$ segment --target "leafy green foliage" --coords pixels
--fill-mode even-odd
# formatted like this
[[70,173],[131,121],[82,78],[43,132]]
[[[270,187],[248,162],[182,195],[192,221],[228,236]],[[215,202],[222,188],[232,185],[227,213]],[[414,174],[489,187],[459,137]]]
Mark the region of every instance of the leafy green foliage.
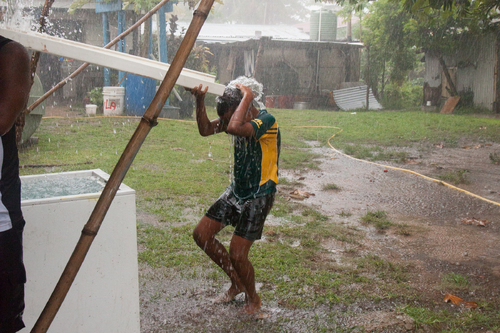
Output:
[[103,100],[102,87],[95,87],[88,93],[89,97],[91,103],[97,105],[98,107],[102,107],[103,105]]
[[[208,47],[201,45],[195,45],[189,55],[184,66],[186,68],[187,68],[207,73],[215,74],[215,68],[210,65],[210,60],[213,55]],[[184,37],[185,30],[180,32],[180,36],[176,35],[178,28],[177,22],[178,18],[176,15],[172,15],[169,19],[169,27],[170,33],[168,36],[167,44],[169,49],[167,56],[168,57],[167,61],[171,63],[177,52]]]
[[500,1],[496,0],[477,0],[473,1],[469,0],[424,0],[426,1],[418,0],[404,0],[403,2],[406,9],[412,12],[421,12],[425,13],[431,10],[438,10],[444,13],[450,13],[454,12],[464,17],[478,16],[484,18],[491,19],[495,18],[498,14],[496,11],[500,6]]
[[422,85],[413,83],[408,81],[406,81],[399,85],[391,83],[385,86],[384,93],[381,102],[386,109],[404,109],[410,107],[417,107],[421,105],[423,97],[423,92]]
[[421,101],[421,86],[410,83],[407,79],[409,72],[417,69],[418,57],[414,42],[405,29],[405,26],[412,16],[405,12],[401,4],[387,0],[381,0],[371,3],[368,7],[370,11],[364,21],[365,29],[363,41],[369,48],[369,82],[374,92],[382,101],[385,107],[396,109],[420,105]]

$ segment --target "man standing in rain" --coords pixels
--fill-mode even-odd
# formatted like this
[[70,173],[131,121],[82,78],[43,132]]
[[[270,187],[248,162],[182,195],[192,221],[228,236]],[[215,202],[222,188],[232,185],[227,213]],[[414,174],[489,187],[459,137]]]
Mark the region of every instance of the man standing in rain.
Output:
[[[275,118],[265,110],[259,110],[253,105],[254,94],[249,86],[262,86],[254,80],[242,77],[232,81],[226,88],[223,95],[217,98],[217,113],[219,117],[211,121],[207,117],[204,101],[207,88],[203,89],[201,85],[191,90],[196,100],[196,116],[199,132],[203,137],[223,132],[234,136],[234,177],[232,183],[213,205],[208,210],[194,230],[193,236],[197,244],[215,263],[221,267],[231,280],[231,287],[213,301],[217,303],[231,302],[240,292],[246,292],[246,304],[243,309],[245,313],[254,314],[261,308],[261,300],[255,289],[254,269],[248,258],[248,253],[254,241],[261,238],[265,220],[272,207],[278,181],[278,161],[280,149],[280,132]],[[230,244],[229,251],[214,237],[227,225],[234,226],[234,231]]]
[[25,223],[21,211],[21,185],[19,175],[19,167],[18,152],[16,144],[16,132],[14,124],[18,116],[24,109],[28,100],[31,84],[28,53],[22,45],[0,36],[0,171],[0,308],[0,332],[5,333],[17,332],[24,327],[22,316],[24,308],[24,285],[26,277],[22,256],[22,231]]

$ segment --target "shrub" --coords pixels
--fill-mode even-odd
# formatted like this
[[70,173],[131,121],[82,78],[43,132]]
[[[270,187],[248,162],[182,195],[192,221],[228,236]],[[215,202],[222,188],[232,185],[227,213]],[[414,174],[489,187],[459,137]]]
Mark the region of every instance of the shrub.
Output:
[[421,85],[413,84],[409,82],[405,82],[400,86],[393,84],[388,84],[385,88],[384,96],[381,101],[381,102],[386,109],[401,109],[413,107],[417,107],[421,105],[423,97],[423,89]]

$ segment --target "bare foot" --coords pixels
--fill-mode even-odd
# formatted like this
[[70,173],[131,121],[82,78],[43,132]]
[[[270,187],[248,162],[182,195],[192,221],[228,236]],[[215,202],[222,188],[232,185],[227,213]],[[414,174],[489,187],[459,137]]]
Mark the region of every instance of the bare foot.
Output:
[[251,301],[247,298],[247,304],[244,306],[242,311],[247,314],[248,314],[252,315],[257,313],[261,307],[261,300],[259,296],[257,294],[255,299]]
[[214,299],[213,298],[212,303],[216,304],[225,303],[231,302],[239,293],[244,292],[244,288],[239,288],[235,286],[231,285],[231,287],[225,292],[221,294]]

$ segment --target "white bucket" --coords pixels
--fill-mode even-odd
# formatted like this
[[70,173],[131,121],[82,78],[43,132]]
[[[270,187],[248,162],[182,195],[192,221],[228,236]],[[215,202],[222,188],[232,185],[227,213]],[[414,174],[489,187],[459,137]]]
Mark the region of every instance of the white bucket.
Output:
[[124,101],[125,89],[124,87],[103,87],[103,115],[121,115],[123,112]]
[[97,105],[91,104],[86,104],[85,108],[87,116],[88,115],[95,115],[97,110]]

